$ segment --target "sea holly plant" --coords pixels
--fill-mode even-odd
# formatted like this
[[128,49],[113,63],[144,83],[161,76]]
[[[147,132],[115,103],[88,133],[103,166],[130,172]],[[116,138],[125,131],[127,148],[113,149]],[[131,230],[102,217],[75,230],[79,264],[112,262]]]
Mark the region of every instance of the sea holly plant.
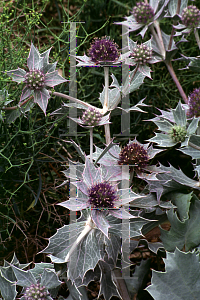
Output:
[[[61,207],[80,214],[75,223],[65,225],[49,238],[49,244],[40,253],[46,253],[52,262],[36,264],[31,270],[29,264],[21,265],[15,256],[10,263],[6,262],[0,269],[0,284],[1,296],[6,300],[16,299],[17,295],[16,285],[21,287],[18,299],[26,300],[65,299],[57,293],[63,279],[71,293],[66,300],[88,300],[86,288],[92,281],[98,281],[100,285],[98,299],[102,294],[105,300],[111,300],[112,296],[127,300],[134,299],[141,299],[140,293],[144,277],[149,275],[152,268],[149,261],[142,259],[129,277],[119,277],[131,266],[130,252],[145,245],[158,258],[162,256],[165,264],[165,271],[153,271],[151,283],[145,290],[155,299],[161,300],[169,297],[176,299],[197,299],[199,291],[199,247],[200,243],[199,224],[200,202],[199,198],[200,182],[200,153],[199,118],[200,101],[199,88],[194,89],[187,97],[172,67],[172,58],[177,55],[179,44],[186,41],[185,35],[194,30],[198,45],[199,9],[193,5],[188,5],[187,0],[149,0],[144,2],[140,1],[132,8],[130,16],[124,21],[116,23],[126,25],[130,34],[138,30],[143,39],[148,29],[152,35],[150,40],[140,43],[128,37],[128,52],[121,54],[115,42],[109,37],[95,38],[87,52],[88,55],[76,56],[77,67],[103,67],[104,75],[104,87],[99,96],[100,108],[79,99],[47,89],[66,82],[55,69],[57,63],[49,64],[50,49],[41,54],[32,44],[27,62],[29,69],[28,73],[20,68],[6,72],[12,79],[25,85],[18,105],[11,108],[7,90],[3,89],[0,94],[0,108],[2,112],[20,109],[26,114],[25,105],[37,103],[45,114],[49,98],[54,95],[73,102],[64,104],[50,116],[68,116],[65,109],[69,107],[75,107],[82,110],[82,116],[71,119],[81,126],[90,130],[90,154],[83,151],[75,141],[71,141],[78,152],[83,162],[68,161],[69,168],[63,172],[67,178],[60,186],[70,183],[70,196],[66,201],[56,203]],[[139,142],[140,138],[131,139],[123,147],[115,143],[110,134],[113,115],[118,110],[131,113],[144,112],[141,108],[149,107],[143,99],[133,106],[125,109],[119,106],[122,98],[139,89],[142,84],[151,77],[151,70],[148,65],[161,62],[165,63],[185,105],[180,101],[176,107],[167,111],[159,109],[161,114],[150,120],[157,125],[159,132],[145,144]],[[157,157],[164,155],[164,150],[174,148],[196,161],[192,163],[194,178],[190,178],[182,170],[171,165],[167,166],[157,162]],[[110,75],[113,81],[109,87],[109,66],[120,66],[125,63],[131,67],[124,84],[120,84],[114,74]],[[96,151],[93,154],[93,127],[105,125],[105,146],[95,147]],[[163,18],[174,22],[170,36],[161,30]],[[199,58],[181,57],[189,63],[189,67],[199,71]],[[154,242],[148,240],[148,235],[159,225],[161,225],[159,238]],[[141,182],[136,193],[134,183]],[[163,223],[171,228],[167,230],[162,228]],[[173,273],[178,278],[175,286]],[[181,24],[177,25],[178,17]],[[174,33],[176,29],[182,31]]]
[[46,87],[53,87],[59,84],[68,81],[58,74],[58,71],[55,70],[56,66],[56,63],[50,64],[49,61],[49,57],[50,49],[41,54],[39,52],[34,46],[32,43],[31,47],[27,61],[27,64],[29,71],[26,71],[18,67],[18,69],[5,72],[16,82],[26,84],[22,91],[20,102],[21,102],[33,95],[34,103],[38,104],[46,115],[46,110],[50,96],[50,95]]

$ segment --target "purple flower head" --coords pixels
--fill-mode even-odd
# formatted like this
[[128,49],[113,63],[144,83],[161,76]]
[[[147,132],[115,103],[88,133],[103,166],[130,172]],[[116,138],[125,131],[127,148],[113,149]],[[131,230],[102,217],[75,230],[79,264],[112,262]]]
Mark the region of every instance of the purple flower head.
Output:
[[31,43],[31,47],[27,61],[27,63],[29,70],[28,72],[20,68],[15,70],[7,71],[8,76],[12,77],[13,81],[20,83],[24,83],[25,85],[21,95],[20,102],[31,96],[33,96],[35,104],[36,102],[44,112],[46,115],[46,110],[48,103],[48,99],[51,97],[46,87],[53,87],[59,84],[68,81],[58,74],[58,71],[55,70],[57,63],[49,64],[49,57],[50,49],[40,55],[39,51]]
[[[87,208],[91,209],[91,216],[93,221],[99,229],[102,227],[101,220],[108,214],[112,215],[117,218],[122,219],[128,219],[133,217],[130,213],[126,212],[125,208],[122,206],[137,198],[139,198],[142,196],[136,194],[131,191],[131,188],[123,189],[119,189],[117,181],[121,180],[121,166],[101,166],[97,168],[91,162],[86,156],[86,160],[84,168],[80,168],[81,172],[77,172],[77,181],[72,183],[77,187],[77,197],[72,197],[68,200],[64,202],[59,204],[64,207],[74,211],[79,211]],[[68,172],[64,172],[67,177],[71,177],[70,172],[66,171]],[[126,179],[130,178],[128,173]],[[75,166],[71,164],[70,168]]]
[[188,28],[195,28],[199,25],[200,19],[200,11],[197,7],[193,5],[189,5],[189,6],[183,9],[181,19],[183,24]]
[[134,48],[132,54],[131,52],[131,57],[133,58],[136,63],[143,65],[147,63],[151,60],[152,56],[152,49],[146,45],[142,44],[140,45],[138,45]]
[[123,147],[119,155],[118,164],[121,165],[132,165],[132,168],[139,172],[147,166],[149,161],[149,157],[146,149],[141,145],[135,142],[131,142],[133,143],[126,145],[128,146]]
[[195,117],[200,117],[200,88],[195,88],[192,93],[191,92],[188,98],[188,103],[189,109],[187,113],[188,117],[192,117],[197,116]]
[[104,37],[100,38],[95,38],[91,44],[91,46],[89,50],[88,49],[88,54],[92,62],[97,63],[97,64],[103,62],[114,62],[119,59],[118,45],[111,40],[110,37]]
[[117,195],[115,187],[108,182],[103,182],[95,184],[93,186],[88,189],[88,195],[89,199],[88,202],[90,203],[91,207],[96,208],[104,209],[109,208],[114,208],[114,204],[117,199],[118,201],[118,195]]
[[38,282],[37,284],[32,284],[28,287],[27,287],[23,297],[26,299],[24,300],[45,300],[49,299],[48,295],[49,295],[48,291],[45,286],[41,286]]
[[87,109],[89,110],[84,111],[81,119],[83,121],[84,125],[91,126],[97,126],[102,119],[102,114],[98,111],[92,108]]
[[147,24],[151,22],[155,15],[153,8],[147,3],[143,2],[139,2],[135,4],[137,5],[135,7],[134,5],[132,12],[131,12],[135,18],[136,21],[140,24]]

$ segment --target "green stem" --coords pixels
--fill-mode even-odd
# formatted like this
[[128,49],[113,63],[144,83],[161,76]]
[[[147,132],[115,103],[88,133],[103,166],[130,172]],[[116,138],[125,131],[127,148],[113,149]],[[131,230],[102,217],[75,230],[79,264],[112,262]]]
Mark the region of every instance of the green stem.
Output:
[[90,130],[90,161],[93,162],[93,127],[91,127]]
[[[104,86],[105,90],[105,96],[104,100],[103,111],[104,113],[108,111],[108,93],[109,89],[108,91],[109,81],[109,67],[104,67],[104,72],[105,88]],[[109,144],[111,140],[110,131],[110,124],[105,124],[104,126],[106,142],[107,146]]]

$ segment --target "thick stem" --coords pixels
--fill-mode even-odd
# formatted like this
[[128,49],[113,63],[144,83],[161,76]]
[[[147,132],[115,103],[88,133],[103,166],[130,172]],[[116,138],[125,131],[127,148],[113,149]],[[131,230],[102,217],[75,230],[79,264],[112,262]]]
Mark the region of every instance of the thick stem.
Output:
[[188,99],[178,79],[176,75],[172,66],[171,62],[165,62],[166,65],[171,76],[177,87],[182,98],[186,104],[188,103]]
[[103,113],[103,109],[100,109],[90,104],[80,100],[76,98],[72,97],[68,95],[63,94],[58,92],[53,92],[49,91],[49,93],[55,96],[61,97],[72,101],[76,103],[81,104],[88,107],[88,108],[92,108],[99,111],[101,113]]
[[111,272],[113,273],[113,278],[116,283],[118,289],[121,296],[123,300],[131,300],[128,292],[127,289],[125,282],[122,276],[121,271],[120,269],[115,269]]
[[27,103],[32,97],[33,99],[33,96],[30,97],[24,101],[20,103],[16,106],[10,107],[2,107],[2,110],[15,110]]
[[85,225],[85,228],[84,229],[78,237],[72,246],[65,259],[65,262],[68,262],[71,255],[74,251],[76,248],[84,238],[90,231],[96,227],[96,226],[92,220],[91,217],[89,217]]
[[194,28],[194,33],[197,43],[197,44],[200,50],[200,40],[198,32],[198,29],[196,28]]
[[154,21],[154,26],[156,29],[158,38],[160,42],[160,49],[162,50],[161,53],[163,57],[164,60],[166,56],[166,52],[163,40],[161,31],[158,21]]
[[[109,79],[109,67],[104,67],[104,72],[105,88],[105,95],[103,109],[104,114],[107,110],[108,112],[108,95]],[[104,126],[106,142],[107,146],[109,144],[111,140],[110,131],[110,124],[105,124]]]
[[91,127],[90,130],[90,161],[93,162],[93,127]]

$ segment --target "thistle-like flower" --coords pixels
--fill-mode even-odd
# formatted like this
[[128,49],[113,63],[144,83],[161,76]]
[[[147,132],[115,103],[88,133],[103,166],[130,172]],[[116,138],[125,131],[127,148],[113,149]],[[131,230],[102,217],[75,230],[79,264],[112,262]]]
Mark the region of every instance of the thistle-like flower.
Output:
[[174,142],[176,143],[179,142],[184,142],[186,138],[187,132],[186,128],[181,126],[175,125],[170,129],[169,134]]
[[188,116],[191,117],[195,117],[193,116],[200,117],[200,88],[195,88],[192,93],[191,92],[188,98],[188,103],[189,109],[187,113]]
[[111,37],[102,37],[101,39],[99,38],[95,38],[91,44],[91,46],[89,50],[88,51],[88,56],[90,57],[91,61],[97,64],[100,63],[110,62],[114,62],[119,59],[119,54],[118,47],[119,47],[114,41],[109,38]]
[[183,24],[188,28],[195,28],[199,25],[200,19],[200,11],[197,7],[193,5],[189,5],[189,6],[183,9],[181,19]]
[[[132,192],[130,188],[121,190],[118,187],[116,183],[113,186],[113,181],[116,181],[116,179],[121,172],[121,167],[117,166],[107,167],[109,166],[102,166],[98,168],[94,167],[94,166],[86,156],[86,160],[83,172],[77,172],[78,181],[71,183],[77,187],[78,193],[76,197],[59,204],[60,205],[74,211],[79,211],[87,208],[91,208],[91,215],[92,219],[96,226],[101,228],[100,220],[98,215],[100,214],[102,218],[107,215],[110,214],[117,218],[124,219],[134,217],[124,209],[123,205],[128,203],[133,200],[142,197]],[[70,173],[64,171],[64,174],[68,177],[70,177]],[[73,165],[70,167],[74,167]]]
[[119,47],[114,41],[109,38],[111,37],[104,36],[106,37],[98,38],[94,38],[89,49],[86,51],[88,52],[88,56],[84,54],[84,56],[77,56],[75,57],[78,62],[79,62],[77,66],[104,66],[116,64],[120,63],[122,60],[122,56],[120,56],[120,53],[118,49]]
[[146,167],[147,167],[149,160],[148,151],[144,148],[145,147],[137,142],[131,142],[133,143],[129,143],[127,146],[123,147],[119,154],[118,164],[121,165],[131,165],[136,171],[140,171]]
[[133,9],[131,13],[131,16],[125,17],[126,20],[122,22],[116,22],[115,24],[125,25],[129,28],[129,32],[134,31],[135,31],[142,28],[141,32],[140,33],[142,37],[143,38],[149,26],[163,14],[164,10],[164,9],[167,5],[169,1],[170,0],[161,1],[163,0],[158,0],[156,1],[150,0],[150,3],[140,2],[136,3],[136,5]]
[[46,87],[53,87],[59,84],[68,81],[58,74],[58,71],[55,71],[56,63],[52,64],[49,64],[49,57],[50,49],[40,55],[39,51],[31,43],[31,47],[27,61],[27,63],[29,70],[28,72],[20,68],[15,70],[7,71],[8,76],[12,77],[13,81],[20,83],[24,83],[25,85],[21,95],[20,102],[24,100],[32,95],[34,98],[34,102],[37,103],[46,115],[46,110],[48,103],[48,99],[51,97]]
[[48,291],[45,286],[41,286],[38,282],[37,284],[32,284],[28,287],[27,287],[23,297],[26,299],[24,300],[45,300],[49,299],[48,295],[49,295]]
[[132,13],[136,21],[140,24],[149,24],[151,22],[155,15],[155,13],[153,9],[148,3],[143,2],[139,2],[135,4],[137,5],[133,7]]

